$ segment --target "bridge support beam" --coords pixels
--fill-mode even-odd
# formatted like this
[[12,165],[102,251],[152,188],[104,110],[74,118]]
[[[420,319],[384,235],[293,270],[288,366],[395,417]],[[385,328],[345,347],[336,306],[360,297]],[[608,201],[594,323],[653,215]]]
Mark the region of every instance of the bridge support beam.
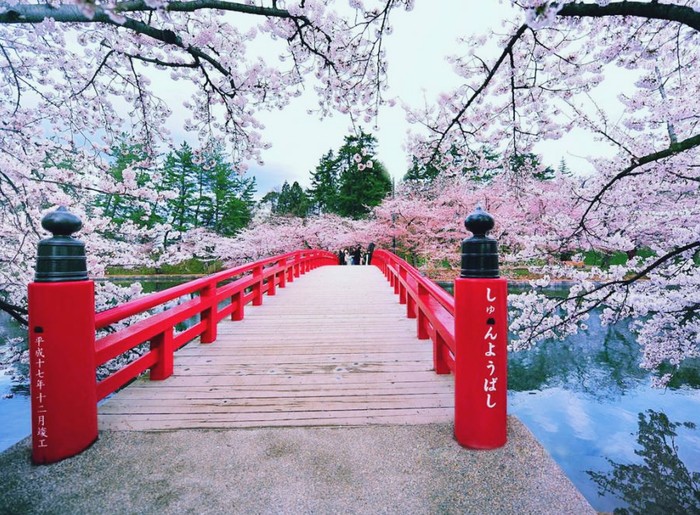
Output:
[[478,449],[491,449],[500,447],[506,444],[507,396],[507,281],[499,277],[497,247],[497,242],[485,234],[493,228],[493,218],[479,207],[465,219],[465,226],[474,236],[462,242],[462,271],[454,284],[455,324],[455,437],[462,446]]

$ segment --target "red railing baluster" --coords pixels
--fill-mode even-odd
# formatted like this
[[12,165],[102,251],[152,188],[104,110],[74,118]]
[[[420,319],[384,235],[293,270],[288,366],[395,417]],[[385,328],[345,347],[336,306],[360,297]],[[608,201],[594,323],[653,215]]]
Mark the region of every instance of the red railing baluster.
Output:
[[428,319],[426,311],[426,307],[428,295],[428,291],[423,284],[419,283],[418,286],[417,327],[417,339],[429,339],[428,324]]
[[263,266],[258,264],[253,270],[253,278],[257,280],[253,285],[253,291],[254,293],[252,305],[254,306],[258,306],[262,305],[263,301],[262,297],[263,283]]
[[279,287],[281,288],[285,288],[286,286],[287,268],[286,259],[282,258],[279,263],[280,271],[278,272],[279,276]]
[[271,267],[271,271],[268,276],[267,285],[267,296],[276,296],[276,286],[277,274],[276,270],[277,264],[276,264]]
[[414,297],[409,293],[407,297],[406,309],[407,313],[407,318],[412,319],[416,318],[417,317],[416,310],[416,303]]
[[403,267],[399,267],[399,304],[407,304],[407,290],[406,286],[407,276],[407,270]]
[[235,306],[231,314],[231,321],[240,321],[244,319],[244,310],[245,306],[243,300],[244,292],[240,291],[235,292],[231,298],[231,303]]
[[200,298],[204,306],[208,306],[201,312],[201,319],[205,326],[204,332],[202,334],[200,339],[201,343],[211,343],[215,341],[217,337],[217,321],[216,317],[217,313],[216,290],[216,284],[215,283],[205,286],[201,291]]
[[295,275],[294,273],[294,269],[296,261],[296,254],[294,254],[291,258],[291,263],[288,263],[287,268],[287,282],[292,283],[294,280]]
[[434,371],[438,374],[448,374],[451,372],[448,364],[444,357],[445,350],[447,346],[445,340],[441,334],[436,333],[435,338],[433,341],[433,361]]
[[155,336],[150,341],[150,350],[157,354],[157,364],[150,369],[149,379],[153,380],[164,380],[172,375],[174,367],[173,329],[170,326],[169,328]]

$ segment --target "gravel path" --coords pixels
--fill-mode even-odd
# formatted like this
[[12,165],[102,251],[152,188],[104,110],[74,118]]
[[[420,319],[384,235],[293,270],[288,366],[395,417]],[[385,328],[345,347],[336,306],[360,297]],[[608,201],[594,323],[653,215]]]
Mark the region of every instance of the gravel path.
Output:
[[0,454],[0,514],[40,513],[75,514],[286,513],[366,513],[583,514],[595,512],[523,424],[513,417],[509,418],[509,443],[495,451],[472,451],[461,448],[453,439],[451,424],[399,426],[233,430],[190,430],[167,432],[103,432],[92,447],[80,455],[49,466],[31,466],[28,439]]

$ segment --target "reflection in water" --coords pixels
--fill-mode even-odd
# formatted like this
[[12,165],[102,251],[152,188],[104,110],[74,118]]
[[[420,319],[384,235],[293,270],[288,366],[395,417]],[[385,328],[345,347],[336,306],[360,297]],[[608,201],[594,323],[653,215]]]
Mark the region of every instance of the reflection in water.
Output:
[[540,343],[530,351],[511,353],[509,359],[509,389],[515,391],[541,390],[547,387],[560,386],[570,390],[588,394],[598,398],[617,398],[649,375],[639,368],[639,350],[634,341],[634,337],[623,325],[606,327],[600,327],[596,317],[589,319],[589,329],[569,337],[566,341],[546,341]]
[[663,412],[649,410],[639,414],[637,442],[641,448],[634,451],[636,455],[643,459],[643,463],[626,465],[607,460],[613,469],[604,473],[587,471],[591,478],[598,486],[601,494],[610,493],[618,496],[628,504],[628,508],[617,508],[613,513],[628,514],[645,514],[662,513],[695,514],[700,513],[700,473],[690,471],[679,457],[676,441],[678,428],[696,430],[695,424],[690,422],[671,422]]
[[[679,513],[700,513],[696,498],[700,465],[700,433],[683,424],[667,425],[678,436],[656,431],[654,438],[642,435],[635,441],[639,425],[648,433],[653,428],[663,428],[663,420],[650,413],[665,413],[673,420],[689,420],[700,427],[700,360],[686,362],[666,390],[650,388],[652,373],[639,368],[641,356],[640,349],[626,322],[602,327],[596,312],[591,314],[587,329],[562,341],[544,341],[527,351],[509,353],[509,411],[525,423],[596,510],[603,512],[652,513]],[[694,483],[692,488],[675,479],[669,480],[662,499],[658,484],[646,489],[631,480],[641,478],[640,468],[620,469],[620,463],[635,463],[643,456],[650,476],[673,477],[668,470],[671,455],[675,456],[674,470],[684,471]],[[661,444],[666,441],[674,453],[654,452],[639,454],[638,447],[655,439]],[[648,503],[644,505],[636,504],[618,487],[622,484],[630,485],[628,491]],[[671,485],[680,488],[680,492],[670,493]],[[686,498],[695,499],[695,504],[687,504]],[[610,487],[602,487],[606,480]]]

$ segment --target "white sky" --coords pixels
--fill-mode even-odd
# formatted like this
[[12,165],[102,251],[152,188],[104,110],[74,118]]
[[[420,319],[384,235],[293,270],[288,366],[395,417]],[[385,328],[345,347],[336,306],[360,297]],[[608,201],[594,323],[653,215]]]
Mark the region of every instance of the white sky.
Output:
[[[387,55],[390,90],[386,98],[395,97],[398,101],[394,108],[384,107],[380,113],[377,130],[363,125],[364,130],[373,134],[378,139],[378,156],[393,177],[399,180],[408,170],[408,160],[403,145],[409,125],[406,121],[401,101],[413,106],[435,101],[438,93],[450,90],[459,83],[445,57],[454,52],[457,37],[480,32],[489,27],[500,28],[501,16],[506,11],[518,16],[508,2],[473,0],[417,0],[412,12],[397,10],[392,15],[393,33],[385,40]],[[263,194],[286,180],[290,182],[296,180],[306,188],[309,184],[309,173],[314,170],[323,154],[331,149],[336,150],[342,145],[344,137],[350,133],[350,120],[338,114],[330,119],[320,120],[307,114],[307,109],[316,105],[314,93],[298,99],[284,111],[261,116],[266,126],[265,137],[274,146],[263,154],[265,166],[252,165],[250,172],[257,176],[259,194]]]
[[[385,107],[380,113],[377,129],[363,125],[364,130],[378,138],[378,156],[393,177],[399,180],[408,170],[408,159],[403,147],[408,125],[400,102],[413,106],[434,102],[440,92],[452,90],[459,82],[446,60],[447,56],[457,51],[456,39],[465,35],[486,33],[490,28],[501,32],[503,16],[520,23],[522,12],[513,9],[510,1],[478,0],[416,0],[416,6],[412,12],[395,11],[392,16],[393,34],[385,40],[387,55],[390,90],[386,97],[395,97],[398,101],[394,108]],[[304,188],[309,186],[309,175],[324,154],[330,149],[337,150],[351,130],[349,119],[339,114],[323,120],[307,113],[308,109],[317,107],[317,100],[311,86],[308,93],[295,100],[286,109],[272,113],[259,113],[259,119],[265,124],[264,139],[272,144],[272,148],[263,152],[264,166],[251,163],[248,175],[256,175],[259,197],[286,182],[298,181]],[[589,141],[585,142],[580,135],[571,134],[558,141],[541,143],[535,150],[542,154],[544,164],[557,166],[563,156],[571,169],[584,172],[591,169],[585,157],[602,151],[598,142],[595,153]],[[167,95],[174,111],[178,111],[177,103],[185,98],[186,92],[171,91]],[[259,49],[263,54],[268,49]]]

